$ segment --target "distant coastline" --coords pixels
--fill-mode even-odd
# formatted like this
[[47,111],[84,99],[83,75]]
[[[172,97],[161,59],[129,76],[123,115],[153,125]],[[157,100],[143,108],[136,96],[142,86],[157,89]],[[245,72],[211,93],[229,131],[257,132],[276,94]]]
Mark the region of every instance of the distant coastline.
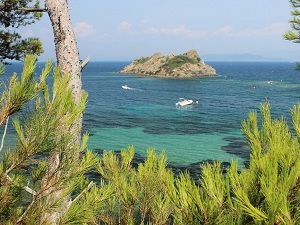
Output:
[[285,58],[273,58],[265,57],[260,55],[248,54],[205,54],[207,55],[203,55],[203,57],[205,60],[206,61],[233,61],[231,62],[240,61],[249,61],[258,62],[263,61],[261,62],[266,62],[270,61],[270,62],[274,61],[273,62],[279,61],[277,62],[296,62],[293,60],[289,60]]

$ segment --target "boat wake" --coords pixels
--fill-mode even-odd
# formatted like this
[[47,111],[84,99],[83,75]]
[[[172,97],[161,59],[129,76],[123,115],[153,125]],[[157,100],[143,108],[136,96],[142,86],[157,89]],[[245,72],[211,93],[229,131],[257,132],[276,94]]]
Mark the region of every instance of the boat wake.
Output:
[[121,87],[126,90],[129,90],[133,88],[128,87],[130,86],[124,85]]

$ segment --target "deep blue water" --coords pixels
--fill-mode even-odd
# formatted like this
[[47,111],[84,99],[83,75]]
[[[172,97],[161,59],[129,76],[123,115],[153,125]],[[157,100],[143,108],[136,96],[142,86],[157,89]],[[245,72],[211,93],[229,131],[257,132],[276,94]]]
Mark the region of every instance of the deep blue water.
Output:
[[[287,62],[207,62],[217,70],[218,77],[183,79],[166,79],[145,77],[133,75],[127,75],[116,73],[130,62],[90,62],[84,70],[82,75],[83,87],[89,94],[87,107],[84,116],[84,129],[90,133],[89,148],[99,151],[106,150],[119,150],[124,149],[129,145],[133,145],[137,154],[145,157],[147,148],[155,148],[159,154],[163,149],[170,163],[180,166],[188,167],[202,161],[215,159],[227,162],[237,158],[241,164],[248,160],[250,152],[247,146],[247,141],[241,131],[241,121],[246,119],[250,110],[259,110],[260,105],[267,98],[271,105],[273,118],[277,118],[283,115],[290,121],[290,110],[294,104],[298,104],[300,93],[300,72],[295,70],[295,64]],[[184,108],[179,108],[174,105],[182,97],[192,99],[200,103]],[[7,69],[6,74],[21,70],[21,64],[15,64]],[[126,84],[133,89],[127,90],[120,88]]]

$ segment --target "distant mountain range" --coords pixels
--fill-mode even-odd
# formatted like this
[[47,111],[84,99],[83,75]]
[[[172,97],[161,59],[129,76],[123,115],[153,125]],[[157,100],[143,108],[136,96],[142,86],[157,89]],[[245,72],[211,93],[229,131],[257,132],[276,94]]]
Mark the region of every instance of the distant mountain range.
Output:
[[258,55],[248,54],[208,54],[206,55],[202,55],[202,57],[201,58],[206,61],[290,61],[290,60],[283,58],[269,58]]

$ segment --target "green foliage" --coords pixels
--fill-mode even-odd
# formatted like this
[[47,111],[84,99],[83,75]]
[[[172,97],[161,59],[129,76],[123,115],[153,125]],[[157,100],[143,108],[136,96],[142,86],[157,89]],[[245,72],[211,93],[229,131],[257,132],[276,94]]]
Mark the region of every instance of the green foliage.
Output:
[[227,209],[226,204],[226,194],[227,196],[225,181],[222,176],[220,164],[218,161],[213,164],[206,164],[202,166],[202,176],[200,180],[200,186],[195,183],[190,177],[188,173],[180,174],[179,178],[175,178],[175,185],[170,186],[169,190],[174,208],[173,216],[176,224],[225,224],[228,222],[224,216]]
[[238,171],[238,161],[232,161],[231,165],[226,174],[223,174],[220,162],[202,165],[202,173],[198,182],[193,181],[188,173],[182,173],[176,178],[171,171],[166,169],[166,160],[163,152],[158,158],[153,150],[149,150],[147,160],[135,170],[130,165],[133,154],[133,148],[129,147],[127,151],[122,151],[120,159],[113,152],[104,152],[101,162],[97,168],[99,172],[106,181],[114,190],[111,200],[106,204],[111,206],[98,217],[98,223],[103,224],[192,224],[298,224],[300,217],[299,209],[300,201],[300,169],[299,153],[300,121],[300,104],[294,107],[292,114],[293,122],[296,135],[291,132],[284,118],[272,120],[269,103],[261,105],[262,124],[258,124],[257,112],[250,112],[249,118],[242,123],[244,133],[248,139],[251,152],[251,156],[249,168]]
[[289,22],[291,25],[291,30],[284,34],[284,38],[287,40],[290,40],[296,43],[300,43],[300,13],[298,9],[300,6],[300,1],[298,0],[289,0],[290,3],[293,9],[291,12],[292,18]]
[[0,3],[1,14],[0,21],[2,25],[3,26],[7,28],[10,27],[20,28],[18,27],[23,26],[30,24],[33,24],[36,20],[41,18],[42,14],[38,12],[36,13],[29,12],[21,8],[25,8],[31,7],[35,8],[39,8],[40,1],[35,1],[32,4],[33,0],[1,0]]
[[[87,95],[83,94],[81,105],[74,104],[71,90],[68,86],[69,76],[61,77],[59,69],[54,68],[54,83],[51,96],[46,80],[52,68],[52,63],[48,62],[40,77],[39,82],[36,82],[33,75],[35,67],[36,57],[28,56],[24,63],[24,68],[20,80],[15,73],[11,79],[8,90],[4,91],[1,98],[1,117],[3,121],[7,121],[9,117],[20,112],[25,104],[30,101],[34,101],[32,112],[22,121],[16,115],[12,121],[17,134],[17,139],[14,148],[5,150],[2,154],[0,164],[0,224],[48,224],[45,220],[47,214],[58,209],[67,196],[72,194],[73,198],[66,204],[62,204],[67,208],[61,209],[62,214],[59,220],[63,224],[93,222],[95,209],[100,207],[102,201],[110,196],[111,192],[107,189],[96,187],[93,182],[88,181],[86,174],[98,163],[99,159],[97,155],[86,149],[87,135],[83,135],[81,147],[74,144],[74,135],[70,129],[82,113],[85,107]],[[51,160],[59,154],[59,168],[53,171]],[[52,199],[50,195],[60,189],[59,195]],[[78,162],[77,153],[79,147],[82,156]]]
[[134,61],[133,63],[136,64],[142,64],[149,60],[151,58],[149,57],[143,57],[141,58],[140,58]]
[[167,65],[169,68],[174,69],[183,65],[186,63],[197,64],[197,60],[188,57],[183,55],[179,55],[174,57],[169,60],[168,59]]
[[26,26],[34,23],[41,18],[42,14],[41,12],[30,12],[23,9],[30,7],[39,8],[39,1],[27,0],[1,0],[0,3],[0,61],[6,63],[7,58],[9,60],[15,59],[18,60],[23,60],[26,54],[39,54],[43,53],[42,45],[38,38],[28,38],[22,39],[21,35],[15,31],[22,26]]
[[[292,213],[293,206],[298,208],[299,201],[294,198],[292,202],[290,198],[290,193],[296,189],[298,190],[297,180],[299,177],[299,144],[298,137],[292,135],[284,118],[272,120],[271,117],[269,104],[265,103],[261,108],[263,120],[260,131],[258,128],[257,117],[257,113],[250,113],[249,119],[243,122],[243,129],[248,140],[251,150],[251,157],[249,169],[244,169],[241,174],[237,173],[236,164],[233,164],[228,174],[232,187],[233,195],[236,205],[236,210],[239,211],[240,219],[246,223],[257,223],[272,224],[278,221],[284,224],[295,224],[299,223],[299,213]],[[299,106],[295,107],[293,113],[293,119],[299,123]]]
[[106,203],[111,206],[108,207],[106,212],[99,216],[99,219],[106,224],[115,224],[119,223],[124,224],[142,224],[146,223],[153,224],[166,224],[169,219],[172,209],[171,201],[167,193],[167,187],[173,183],[173,175],[170,170],[166,170],[166,159],[163,153],[158,157],[157,157],[154,150],[148,150],[148,157],[144,164],[140,164],[137,171],[131,167],[131,161],[133,157],[134,151],[133,147],[129,147],[127,151],[122,150],[120,159],[112,152],[104,152],[100,163],[97,168],[102,177],[114,188],[114,195],[111,200],[113,203]]
[[[292,18],[289,22],[291,26],[291,30],[290,30],[282,36],[287,40],[292,41],[295,43],[300,43],[300,10],[299,12],[300,5],[300,1],[298,0],[289,0],[290,3],[293,9],[291,12]],[[298,63],[297,62],[296,67],[299,71],[300,69],[300,64]]]
[[5,72],[5,68],[4,68],[3,64],[0,63],[0,75],[1,75]]

